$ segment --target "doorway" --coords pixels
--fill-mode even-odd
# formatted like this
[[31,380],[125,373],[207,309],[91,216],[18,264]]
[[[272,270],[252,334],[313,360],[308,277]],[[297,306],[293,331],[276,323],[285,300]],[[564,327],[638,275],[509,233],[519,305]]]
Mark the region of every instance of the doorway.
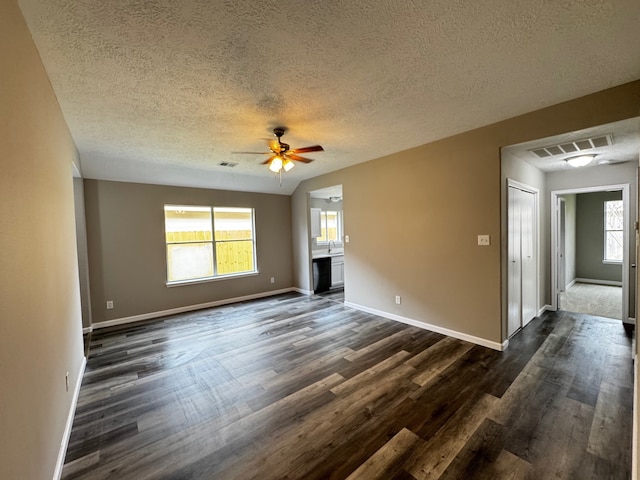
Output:
[[[554,191],[551,192],[552,273],[552,309],[558,309],[629,321],[629,260],[628,256],[629,214],[629,184],[603,186]],[[622,208],[619,231],[616,236],[619,252],[614,258],[608,258],[607,248],[607,203],[613,203],[622,201]],[[592,231],[582,231],[586,227],[580,227],[581,224],[592,224]],[[616,271],[612,276],[607,276],[606,270]],[[589,243],[580,249],[580,242]],[[587,207],[591,203],[597,203],[596,207]],[[589,218],[587,222],[579,218]],[[579,213],[581,203],[583,212]],[[595,253],[588,252],[595,249]],[[590,256],[595,258],[588,260]]]
[[309,255],[311,262],[312,285],[314,293],[335,301],[344,302],[345,274],[345,244],[347,240],[344,234],[344,221],[343,190],[342,185],[335,185],[309,192],[308,203],[310,223],[309,228]]

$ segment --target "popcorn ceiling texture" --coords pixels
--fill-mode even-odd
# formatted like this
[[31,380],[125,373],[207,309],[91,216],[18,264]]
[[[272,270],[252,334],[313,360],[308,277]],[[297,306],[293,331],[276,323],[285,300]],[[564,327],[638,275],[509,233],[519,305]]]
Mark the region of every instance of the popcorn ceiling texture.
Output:
[[[368,160],[640,78],[640,57],[637,49],[640,3],[636,0],[584,0],[554,2],[535,0],[468,2],[445,0],[423,1],[334,1],[76,0],[19,0],[79,151],[85,177],[233,189],[291,193],[300,180]],[[232,151],[263,151],[276,125],[290,127],[284,138],[293,148],[321,143],[327,152],[310,155],[316,162],[298,166],[284,176],[282,188],[269,176],[260,156],[232,155]],[[217,166],[222,160],[240,163],[233,169]]]

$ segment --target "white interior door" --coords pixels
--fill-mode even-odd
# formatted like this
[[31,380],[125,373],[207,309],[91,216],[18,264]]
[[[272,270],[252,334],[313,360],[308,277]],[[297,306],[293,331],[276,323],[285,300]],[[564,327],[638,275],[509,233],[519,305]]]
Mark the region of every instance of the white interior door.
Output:
[[537,235],[536,220],[537,210],[535,193],[510,186],[508,190],[508,315],[507,335],[511,336],[519,329],[531,321],[537,314]]
[[508,189],[508,296],[508,322],[507,333],[509,337],[521,327],[521,257],[520,248],[521,244],[520,231],[520,190],[510,187]]
[[522,285],[522,326],[528,324],[537,314],[537,264],[536,247],[535,196],[532,192],[520,191],[521,199],[521,213],[520,218],[521,236],[521,261],[522,265],[521,269]]

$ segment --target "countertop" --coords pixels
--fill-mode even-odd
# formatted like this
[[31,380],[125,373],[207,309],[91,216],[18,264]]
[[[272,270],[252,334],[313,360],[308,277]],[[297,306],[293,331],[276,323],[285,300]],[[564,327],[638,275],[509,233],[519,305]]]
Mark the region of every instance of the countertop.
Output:
[[313,259],[328,258],[342,256],[344,256],[344,252],[334,252],[330,253],[314,253],[312,257]]

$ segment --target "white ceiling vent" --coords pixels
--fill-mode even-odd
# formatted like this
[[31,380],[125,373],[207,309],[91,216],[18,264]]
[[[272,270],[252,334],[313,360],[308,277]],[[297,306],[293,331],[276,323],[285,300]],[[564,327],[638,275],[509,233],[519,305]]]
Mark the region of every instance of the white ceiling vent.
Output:
[[596,148],[605,147],[613,145],[612,135],[608,134],[574,141],[528,150],[540,158],[549,157],[559,155],[570,154]]

